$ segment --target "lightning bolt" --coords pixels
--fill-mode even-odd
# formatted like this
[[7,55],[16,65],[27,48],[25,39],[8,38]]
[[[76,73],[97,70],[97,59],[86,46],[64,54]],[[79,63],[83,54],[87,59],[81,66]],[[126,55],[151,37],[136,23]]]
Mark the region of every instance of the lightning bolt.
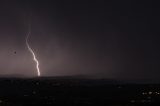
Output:
[[30,46],[28,42],[29,38],[29,37],[31,33],[30,26],[29,29],[28,33],[26,37],[26,45],[28,49],[32,55],[33,56],[33,60],[34,60],[36,64],[37,74],[39,77],[41,75],[39,67],[39,63],[38,59],[37,59],[35,54],[33,50]]

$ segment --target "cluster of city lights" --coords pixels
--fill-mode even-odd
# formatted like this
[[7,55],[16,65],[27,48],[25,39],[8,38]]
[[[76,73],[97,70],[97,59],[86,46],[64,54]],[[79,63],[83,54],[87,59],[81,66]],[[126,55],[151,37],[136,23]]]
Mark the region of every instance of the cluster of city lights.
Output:
[[142,95],[160,95],[160,92],[156,91],[154,92],[150,91],[148,92],[143,92]]

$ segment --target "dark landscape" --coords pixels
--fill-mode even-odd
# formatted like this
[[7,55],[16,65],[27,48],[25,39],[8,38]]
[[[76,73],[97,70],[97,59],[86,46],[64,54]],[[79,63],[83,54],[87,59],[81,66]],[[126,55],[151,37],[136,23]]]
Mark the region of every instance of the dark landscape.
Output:
[[158,84],[133,84],[118,82],[113,80],[103,79],[88,79],[84,78],[64,77],[42,77],[40,78],[0,78],[0,106],[28,106],[33,105],[37,106],[41,105],[45,106],[47,105],[78,106],[88,105],[92,106],[94,105],[101,106],[105,105],[106,106],[140,106],[151,105],[159,103],[160,99],[160,85]]

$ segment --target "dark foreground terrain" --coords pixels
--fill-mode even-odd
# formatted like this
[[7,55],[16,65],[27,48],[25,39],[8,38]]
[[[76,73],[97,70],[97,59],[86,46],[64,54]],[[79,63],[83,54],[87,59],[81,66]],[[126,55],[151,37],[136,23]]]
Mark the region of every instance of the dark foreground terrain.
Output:
[[94,106],[92,105],[101,106],[142,106],[160,104],[160,85],[156,84],[121,84],[110,80],[106,80],[102,79],[96,80],[69,78],[32,78],[28,79],[12,78],[0,78],[0,106],[30,106],[35,105],[33,106],[38,106],[43,105],[41,106],[51,105],[56,106],[54,105],[63,106],[85,106],[87,105]]

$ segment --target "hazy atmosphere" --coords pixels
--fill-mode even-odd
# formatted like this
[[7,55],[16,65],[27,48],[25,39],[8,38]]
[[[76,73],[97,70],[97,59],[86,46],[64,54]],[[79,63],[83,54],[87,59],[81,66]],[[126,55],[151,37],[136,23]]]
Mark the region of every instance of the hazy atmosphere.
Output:
[[31,23],[31,32],[29,40],[29,44],[35,53],[39,62],[39,67],[41,72],[41,76],[46,76],[87,75],[104,78],[125,79],[145,79],[160,80],[160,60],[159,52],[160,54],[159,45],[159,28],[160,20],[159,7],[150,2],[129,1],[127,0],[125,2],[119,1],[114,2],[102,0],[93,1],[85,0],[78,1],[76,0],[5,0],[0,2],[0,75],[36,76],[36,65],[31,54],[28,50],[25,41],[29,29],[28,27]]

